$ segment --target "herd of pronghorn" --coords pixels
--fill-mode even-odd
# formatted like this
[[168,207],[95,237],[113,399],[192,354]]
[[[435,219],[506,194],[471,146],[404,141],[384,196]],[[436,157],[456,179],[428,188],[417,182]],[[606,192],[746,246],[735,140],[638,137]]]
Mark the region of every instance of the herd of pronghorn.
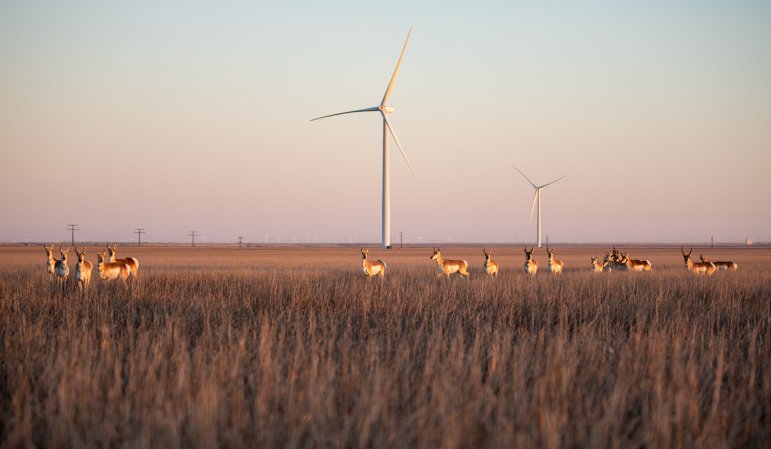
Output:
[[[97,252],[97,270],[100,278],[106,281],[119,280],[125,281],[130,277],[137,278],[139,263],[136,258],[117,258],[117,245],[112,246],[108,244],[103,252]],[[630,259],[628,253],[623,253],[615,248],[607,252],[601,264],[596,256],[591,258],[591,270],[595,272],[624,271],[652,271],[652,263],[648,260]],[[70,277],[68,258],[69,249],[59,248],[61,259],[56,259],[53,255],[54,245],[44,246],[47,257],[46,270],[62,289]],[[695,274],[709,276],[720,270],[738,270],[737,264],[731,261],[711,261],[702,255],[699,262],[693,262],[691,258],[692,248],[686,255],[684,248],[680,248],[688,271]],[[437,263],[438,276],[449,276],[456,273],[462,276],[469,276],[468,262],[464,260],[444,259],[439,248],[434,248],[430,259]],[[75,251],[78,261],[75,267],[75,277],[78,287],[82,290],[87,289],[90,284],[93,264],[85,259],[86,250],[79,251],[76,246]],[[368,260],[368,249],[361,248],[362,268],[365,276],[385,276],[386,264],[383,260]],[[497,276],[500,272],[500,264],[492,259],[493,250],[484,248],[485,261],[483,265],[483,272],[490,276]],[[523,268],[526,274],[535,275],[538,270],[538,263],[533,257],[534,248],[524,248],[525,260]],[[547,247],[548,263],[547,267],[549,272],[556,274],[562,273],[564,262],[554,258],[554,250]]]
[[[99,276],[102,280],[110,281],[119,279],[125,281],[130,277],[137,278],[139,263],[136,258],[117,258],[117,246],[108,244],[105,251],[97,252],[98,263],[97,268]],[[61,289],[65,288],[70,276],[70,270],[68,260],[69,249],[59,248],[61,259],[53,258],[53,245],[47,246],[43,245],[47,255],[46,269],[49,274],[58,284]],[[86,250],[79,251],[76,246],[75,252],[79,260],[75,266],[75,278],[81,291],[90,286],[93,264],[85,259]],[[105,252],[109,256],[105,262]]]
[[[591,268],[593,272],[627,271],[639,272],[652,271],[652,263],[648,260],[629,259],[629,253],[623,253],[614,247],[607,253],[601,263],[596,256],[591,258]],[[701,255],[701,262],[693,262],[691,259],[692,247],[687,255],[682,247],[681,250],[685,264],[690,273],[709,276],[720,270],[738,270],[738,265],[731,261],[719,261],[713,262]],[[467,260],[444,259],[439,248],[434,248],[430,259],[437,263],[438,277],[443,275],[447,277],[457,273],[463,276],[469,276]],[[368,261],[368,249],[361,248],[362,266],[365,277],[376,276],[384,277],[386,269],[386,263],[382,260]],[[497,276],[500,272],[500,264],[492,259],[492,249],[483,248],[485,259],[482,269],[485,274],[492,277]],[[525,260],[523,268],[525,273],[531,275],[536,275],[538,268],[538,263],[533,257],[534,247],[529,250],[524,247]],[[547,247],[548,263],[548,271],[554,274],[558,274],[562,272],[564,265],[563,261],[554,258],[554,250]]]

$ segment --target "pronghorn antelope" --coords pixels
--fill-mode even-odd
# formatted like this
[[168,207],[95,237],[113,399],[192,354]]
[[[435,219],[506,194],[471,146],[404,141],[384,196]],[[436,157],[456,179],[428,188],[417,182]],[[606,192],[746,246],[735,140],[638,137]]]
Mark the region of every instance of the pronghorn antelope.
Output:
[[626,266],[628,271],[652,271],[652,265],[649,260],[637,260],[628,258],[628,253],[622,255],[621,262]]
[[68,255],[69,250],[65,250],[60,247],[60,252],[62,259],[58,260],[55,260],[55,275],[58,282],[59,286],[63,289],[67,281],[69,276]]
[[107,249],[109,256],[109,262],[116,262],[123,263],[127,264],[130,268],[130,274],[136,278],[139,266],[138,260],[135,258],[127,258],[117,259],[117,245],[114,244],[111,249],[107,244]]
[[85,250],[79,251],[75,247],[76,254],[78,258],[78,262],[76,265],[76,277],[79,287],[81,291],[88,288],[90,284],[92,269],[92,263],[85,260]]
[[464,260],[445,260],[441,255],[439,248],[434,248],[433,255],[429,258],[436,261],[438,266],[438,276],[445,275],[449,278],[450,274],[458,273],[464,276],[469,276],[467,269],[469,264]]
[[369,277],[372,276],[379,276],[383,279],[386,269],[386,263],[381,260],[370,261],[367,259],[369,250],[363,248],[361,249],[362,259],[362,268],[365,276]]
[[55,275],[55,268],[56,260],[53,256],[53,245],[47,246],[43,245],[47,255],[46,272],[50,275],[52,279]]
[[715,265],[711,262],[692,262],[691,257],[692,247],[687,255],[684,251],[684,248],[681,247],[681,252],[688,270],[692,273],[701,275],[702,274],[709,276],[713,275],[716,270]]
[[604,271],[608,263],[606,259],[603,263],[599,263],[597,257],[593,257],[591,258],[592,268],[593,272],[600,272]]
[[548,270],[553,273],[557,274],[561,273],[564,265],[561,260],[555,260],[553,256],[553,250],[547,248],[548,260]]
[[537,261],[532,258],[533,248],[529,252],[525,247],[524,250],[526,259],[524,265],[524,270],[526,274],[535,275],[537,272],[538,266]]
[[[730,270],[735,271],[738,269],[738,265],[731,261],[716,261],[712,262],[715,267],[717,271],[726,270]],[[704,258],[703,255],[699,255],[702,262],[710,262],[708,258]]]
[[614,262],[612,253],[610,252],[611,251],[607,252],[603,259],[602,268],[603,266],[603,271],[611,271],[613,270]]
[[616,249],[614,245],[611,252],[610,259],[612,267],[612,270],[627,271],[628,267],[623,259],[623,255],[620,250]]
[[492,248],[489,250],[482,248],[486,259],[484,263],[483,268],[485,273],[491,276],[497,276],[499,273],[499,266],[498,262],[491,259],[492,253]]
[[98,271],[101,279],[108,280],[114,280],[119,278],[125,281],[131,273],[131,268],[127,263],[121,262],[105,262],[104,251],[102,252],[97,252],[98,262]]

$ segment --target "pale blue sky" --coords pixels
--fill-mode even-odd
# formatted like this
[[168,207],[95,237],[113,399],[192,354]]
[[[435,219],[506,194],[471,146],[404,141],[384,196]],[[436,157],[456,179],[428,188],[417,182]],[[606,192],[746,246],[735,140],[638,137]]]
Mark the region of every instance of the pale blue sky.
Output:
[[376,2],[298,2],[288,5],[256,5],[251,2],[55,2],[0,0],[0,209],[0,240],[64,240],[66,223],[79,222],[83,239],[130,240],[133,227],[146,227],[148,240],[185,241],[187,230],[196,229],[208,241],[232,241],[241,234],[249,241],[318,237],[321,241],[379,241],[381,122],[376,114],[351,115],[310,123],[309,118],[379,103],[410,25],[413,33],[391,101],[397,110],[391,118],[417,172],[415,180],[396,153],[392,154],[392,228],[394,235],[459,240],[522,241],[535,236],[526,219],[533,191],[510,166],[514,162],[538,183],[566,174],[568,178],[543,191],[543,231],[556,241],[675,241],[707,238],[771,240],[771,176],[771,5],[767,2],[611,2]]

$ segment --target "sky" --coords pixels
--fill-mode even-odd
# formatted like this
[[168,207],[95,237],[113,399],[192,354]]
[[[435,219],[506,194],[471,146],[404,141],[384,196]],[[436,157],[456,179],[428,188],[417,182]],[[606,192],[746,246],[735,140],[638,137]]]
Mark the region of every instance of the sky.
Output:
[[390,117],[418,175],[414,178],[392,145],[391,162],[392,235],[411,243],[434,241],[523,242],[535,239],[535,223],[527,224],[533,189],[512,167],[514,163],[538,184],[568,175],[542,192],[543,233],[554,242],[666,242],[771,240],[771,15],[768,1],[410,2],[68,1],[0,0],[0,242],[67,241],[69,223],[79,223],[78,240],[131,241],[134,228],[146,228],[145,241],[185,242],[193,229],[204,242],[232,242],[242,235],[246,242],[376,242],[380,240],[382,122],[376,113],[355,114],[309,122],[316,116],[379,105],[410,26],[414,27],[390,102],[396,110]]

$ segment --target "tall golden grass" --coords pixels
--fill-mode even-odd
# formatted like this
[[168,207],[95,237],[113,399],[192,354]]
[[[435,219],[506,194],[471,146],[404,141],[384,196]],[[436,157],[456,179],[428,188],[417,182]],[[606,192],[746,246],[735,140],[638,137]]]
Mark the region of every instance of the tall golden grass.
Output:
[[679,266],[656,268],[653,273],[591,273],[574,269],[556,277],[543,272],[532,280],[510,263],[496,280],[487,279],[476,270],[470,279],[436,280],[429,254],[417,253],[411,264],[390,263],[385,281],[362,278],[355,248],[349,262],[339,258],[323,267],[288,262],[282,255],[231,257],[213,255],[214,269],[206,268],[206,259],[142,258],[140,281],[126,288],[97,282],[87,295],[55,293],[41,263],[4,263],[0,272],[0,424],[2,447],[442,447],[558,448],[563,447],[766,447],[771,438],[771,288],[767,264],[758,262],[709,279],[690,276]]

